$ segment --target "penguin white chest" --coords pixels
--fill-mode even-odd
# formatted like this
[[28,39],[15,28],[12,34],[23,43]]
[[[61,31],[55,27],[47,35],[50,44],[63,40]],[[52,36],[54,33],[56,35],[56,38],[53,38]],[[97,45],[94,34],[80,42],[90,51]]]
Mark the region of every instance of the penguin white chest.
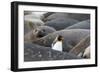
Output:
[[60,51],[64,50],[62,48],[62,41],[57,41],[56,43],[52,45],[52,49],[55,50]]

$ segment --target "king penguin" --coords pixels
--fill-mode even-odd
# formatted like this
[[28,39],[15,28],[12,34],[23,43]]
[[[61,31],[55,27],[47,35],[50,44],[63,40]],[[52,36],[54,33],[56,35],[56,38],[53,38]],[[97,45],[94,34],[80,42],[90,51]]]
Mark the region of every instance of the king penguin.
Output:
[[63,37],[59,35],[59,37],[58,35],[54,41],[53,40],[52,47],[53,50],[61,51],[62,53],[63,49],[63,43],[62,45],[63,40]]

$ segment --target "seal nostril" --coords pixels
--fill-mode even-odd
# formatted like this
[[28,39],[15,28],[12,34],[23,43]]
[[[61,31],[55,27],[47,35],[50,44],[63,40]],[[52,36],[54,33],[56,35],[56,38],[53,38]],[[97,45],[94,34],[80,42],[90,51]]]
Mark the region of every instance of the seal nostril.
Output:
[[45,32],[41,31],[39,31],[37,35],[37,37],[41,38],[41,37],[45,36]]

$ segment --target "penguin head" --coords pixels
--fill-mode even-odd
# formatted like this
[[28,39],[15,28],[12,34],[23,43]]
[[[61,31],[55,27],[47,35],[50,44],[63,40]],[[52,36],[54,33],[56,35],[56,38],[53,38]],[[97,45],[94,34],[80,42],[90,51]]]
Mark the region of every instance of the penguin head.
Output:
[[63,41],[64,37],[63,39],[63,36],[59,35],[58,37],[58,41]]

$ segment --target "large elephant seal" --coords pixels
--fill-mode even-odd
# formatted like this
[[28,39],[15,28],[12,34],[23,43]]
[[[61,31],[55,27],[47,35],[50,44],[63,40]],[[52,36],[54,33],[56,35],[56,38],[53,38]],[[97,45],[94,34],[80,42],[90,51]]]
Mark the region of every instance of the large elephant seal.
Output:
[[78,13],[66,13],[56,12],[52,14],[46,18],[46,21],[48,21],[58,18],[62,17],[65,18],[70,18],[75,19],[81,21],[85,20],[90,19],[90,14],[86,14]]
[[78,21],[74,19],[66,18],[67,19],[63,18],[59,18],[49,21],[45,22],[45,25],[55,28],[57,30],[61,30],[67,27],[79,22],[80,21]]
[[29,43],[24,43],[24,60],[25,62],[34,61],[46,61],[50,60],[48,61],[53,60],[63,60],[76,59],[81,59],[81,58],[74,55],[70,53],[65,52],[67,53],[63,52],[61,52],[53,50],[49,47],[46,47],[35,44]]
[[56,31],[54,28],[47,26],[40,26],[36,28],[25,34],[25,38],[24,36],[25,41],[32,41],[45,36]]
[[82,21],[75,24],[66,28],[67,29],[90,29],[90,20],[88,19],[89,20]]
[[64,39],[63,44],[64,51],[65,51],[69,52],[74,46],[80,42],[80,40],[81,40],[86,36],[90,34],[90,31],[89,30],[79,29],[71,29],[69,30],[65,30],[57,31],[53,33],[49,34],[48,35],[41,38],[37,40],[33,41],[33,43],[44,46],[49,47],[51,47],[51,45],[55,38],[59,35],[63,36]]

